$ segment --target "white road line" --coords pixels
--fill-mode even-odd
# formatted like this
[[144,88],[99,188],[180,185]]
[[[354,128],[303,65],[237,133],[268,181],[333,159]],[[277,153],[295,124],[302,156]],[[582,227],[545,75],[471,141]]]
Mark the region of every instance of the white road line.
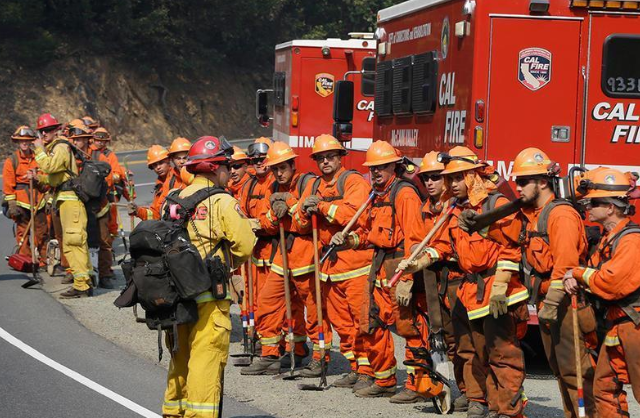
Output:
[[100,394],[118,403],[128,409],[144,417],[151,418],[161,418],[161,416],[108,389],[103,386],[72,370],[55,361],[31,347],[7,332],[7,331],[0,327],[0,337],[20,350],[41,362]]

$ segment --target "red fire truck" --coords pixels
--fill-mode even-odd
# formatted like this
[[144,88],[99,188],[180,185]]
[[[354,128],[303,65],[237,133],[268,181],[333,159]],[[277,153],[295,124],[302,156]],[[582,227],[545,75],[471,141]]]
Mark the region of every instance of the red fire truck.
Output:
[[412,0],[381,10],[378,14],[376,37],[378,41],[375,86],[375,111],[374,138],[388,141],[412,158],[418,159],[431,150],[445,150],[460,144],[470,146],[481,157],[491,162],[504,177],[509,177],[513,160],[519,151],[528,146],[540,147],[561,164],[564,174],[572,165],[582,165],[588,168],[603,165],[627,171],[640,171],[640,1],[551,0]]
[[[332,134],[334,93],[336,82],[347,76],[354,81],[355,109],[353,113],[354,129],[344,146],[351,151],[346,159],[346,167],[361,169],[365,151],[372,144],[373,108],[373,93],[376,43],[371,33],[351,33],[348,40],[335,39],[317,40],[295,40],[277,45],[275,49],[275,71],[273,77],[273,89],[257,91],[257,116],[262,126],[268,126],[271,119],[273,123],[273,139],[289,143],[298,154],[305,170],[313,170],[317,168],[308,157],[316,136],[325,133]],[[269,98],[273,101],[272,116],[269,107]],[[371,73],[363,76],[362,70]]]

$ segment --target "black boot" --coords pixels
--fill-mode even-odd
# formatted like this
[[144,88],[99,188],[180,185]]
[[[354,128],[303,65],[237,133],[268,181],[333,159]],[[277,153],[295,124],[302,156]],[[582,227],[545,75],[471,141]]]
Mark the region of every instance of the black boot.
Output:
[[275,375],[279,374],[280,368],[280,361],[277,357],[273,356],[266,357],[261,357],[253,361],[253,363],[249,366],[241,369],[240,374],[243,375]]

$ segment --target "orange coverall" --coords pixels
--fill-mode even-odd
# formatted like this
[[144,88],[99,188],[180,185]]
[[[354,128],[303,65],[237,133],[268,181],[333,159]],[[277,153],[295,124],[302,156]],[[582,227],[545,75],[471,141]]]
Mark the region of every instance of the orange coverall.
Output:
[[[387,272],[384,265],[386,260],[400,260],[409,256],[413,245],[419,244],[426,235],[424,224],[421,218],[421,209],[422,203],[417,193],[410,187],[402,187],[397,193],[394,203],[390,202],[390,186],[398,179],[394,176],[385,187],[385,192],[375,196],[366,227],[369,232],[367,241],[375,247],[373,264],[379,269],[370,273],[376,275],[371,304],[375,303],[379,309],[378,316],[383,325],[375,328],[365,335],[366,346],[376,382],[381,387],[396,386],[396,363],[393,338],[388,327],[395,323],[398,334],[406,339],[405,360],[415,359],[410,348],[428,347],[428,326],[424,316],[417,312],[426,312],[426,298],[414,295],[412,303],[416,309],[412,312],[411,307],[398,307],[395,297],[395,287],[390,290],[386,288]],[[415,390],[414,379],[408,378],[404,387],[410,390]],[[400,281],[413,281],[413,276],[408,274],[401,277]],[[392,218],[392,204],[395,204],[395,222]],[[408,367],[407,374],[415,374],[415,369]]]
[[[527,261],[542,279],[536,301],[539,310],[542,306],[544,298],[550,287],[563,289],[562,278],[568,270],[585,262],[587,253],[587,243],[584,225],[579,214],[571,205],[558,205],[549,213],[547,230],[549,245],[539,236],[527,237],[523,247]],[[558,321],[549,325],[540,323],[539,328],[547,359],[554,374],[557,378],[566,418],[578,418],[578,401],[573,334],[573,321],[570,306],[570,298],[565,296],[558,308]],[[595,362],[587,349],[596,349],[597,339],[595,332],[586,336],[587,346],[581,350],[584,398],[587,416],[595,416],[595,402],[593,396],[593,380]],[[526,218],[526,233],[537,232],[538,219],[544,207],[538,208],[529,207],[522,209],[517,219],[520,221]],[[521,222],[513,222],[519,233]],[[544,206],[549,205],[555,197],[551,197]],[[581,340],[585,343],[585,336],[581,335]],[[533,282],[528,287],[534,289]]]
[[[465,360],[464,375],[468,400],[484,402],[485,397],[488,402],[490,411],[515,417],[521,416],[523,408],[521,390],[525,378],[524,357],[518,339],[518,328],[528,320],[528,310],[525,302],[528,296],[527,288],[520,282],[518,274],[521,255],[519,248],[513,244],[502,245],[486,238],[477,233],[470,235],[458,227],[458,217],[463,209],[471,209],[482,214],[482,201],[474,207],[468,205],[456,206],[448,223],[436,238],[432,247],[425,249],[433,261],[457,257],[460,269],[467,275],[458,291],[458,298],[466,309],[470,324],[470,331],[475,353],[459,353]],[[493,268],[513,272],[506,294],[510,312],[495,319],[489,312],[489,301],[490,291],[495,277]],[[497,221],[493,228],[501,231],[510,227],[515,215]],[[499,197],[496,203],[497,207],[509,202],[505,197]],[[474,356],[478,357],[481,368],[475,367]],[[480,381],[482,375],[486,376],[484,384]]]
[[[608,242],[630,223],[628,219],[621,222],[602,238],[598,248],[589,261],[589,267],[581,267],[573,270],[573,276],[587,287],[592,293],[610,303],[606,317],[608,330],[598,358],[595,374],[593,391],[596,401],[596,408],[600,417],[629,417],[627,395],[622,385],[631,384],[635,399],[640,399],[640,328],[635,325],[616,302],[621,300],[640,290],[640,258],[637,253],[640,246],[640,233],[630,233],[619,239],[615,254],[611,254],[612,247]],[[640,308],[634,309],[640,312]]]
[[[22,214],[17,218],[12,218],[16,224],[16,241],[18,245],[22,237],[31,233],[27,229],[31,215],[31,198],[29,194],[29,181],[26,176],[28,170],[38,168],[33,151],[24,154],[19,149],[14,152],[18,166],[14,168],[12,158],[6,158],[3,168],[3,190],[5,201],[14,201]],[[43,193],[37,189],[37,179],[34,179],[34,192],[36,204],[35,231],[35,244],[38,249],[41,262],[46,261],[46,241],[48,236],[46,215],[44,210],[46,202],[43,198]],[[26,236],[22,246],[18,249],[18,253],[31,256],[30,243],[29,238]]]
[[154,197],[150,206],[146,207],[141,206],[137,208],[136,216],[142,220],[160,219],[161,215],[161,209],[166,197],[172,189],[182,189],[186,186],[183,184],[179,173],[172,169],[169,172],[164,179],[158,178],[154,187]]
[[[467,353],[473,360],[476,367],[481,367],[477,358],[474,354],[473,345],[470,332],[463,332],[470,329],[469,321],[464,307],[457,297],[457,290],[464,276],[458,267],[457,260],[452,259],[433,265],[429,268],[437,273],[441,304],[441,308],[445,338],[447,345],[447,356],[452,363],[457,386],[462,394],[466,394],[466,388],[464,380],[464,369],[465,359],[458,354],[459,351]],[[422,216],[427,234],[433,228],[440,217],[444,206],[439,202],[435,205],[428,199],[422,207]]]
[[[309,226],[303,227],[292,218],[296,217],[299,198],[298,191],[298,183],[301,175],[296,173],[288,186],[278,185],[276,192],[288,192],[292,196],[286,201],[290,215],[278,220],[268,203],[265,207],[267,212],[259,217],[263,232],[279,234],[279,223],[282,222],[287,236],[287,253],[292,306],[297,306],[294,310],[292,327],[296,344],[296,352],[301,355],[305,353],[302,344],[306,344],[307,335],[313,343],[313,358],[320,360],[319,330],[317,312],[313,255],[313,242]],[[279,245],[266,282],[259,295],[257,316],[261,319],[257,329],[262,347],[262,356],[278,356],[283,324],[287,325],[285,304],[283,258]],[[331,344],[331,328],[326,320],[323,325],[323,329],[327,359]],[[306,307],[306,325],[305,327],[304,307]]]
[[[320,267],[321,279],[325,284],[323,291],[329,321],[340,337],[340,351],[350,363],[351,370],[360,374],[373,375],[364,344],[364,339],[359,330],[359,321],[367,286],[367,278],[370,268],[373,252],[369,249],[346,249],[337,251]],[[371,188],[361,175],[354,173],[345,178],[343,196],[338,196],[337,179],[346,170],[342,168],[334,174],[333,179],[328,182],[320,177],[316,194],[322,200],[318,205],[318,230],[320,244],[324,247],[329,245],[334,234],[342,230],[368,198],[367,191]],[[297,219],[303,227],[310,226],[311,218],[298,206]],[[312,181],[302,194],[301,202],[311,195],[313,186]],[[361,225],[365,222],[367,211],[360,217]]]

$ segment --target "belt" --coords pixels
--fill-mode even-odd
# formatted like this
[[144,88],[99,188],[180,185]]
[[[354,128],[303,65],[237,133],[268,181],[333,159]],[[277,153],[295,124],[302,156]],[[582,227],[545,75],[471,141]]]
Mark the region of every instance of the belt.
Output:
[[479,302],[484,301],[485,285],[484,279],[491,276],[495,275],[497,269],[495,265],[494,267],[477,273],[472,273],[465,275],[465,280],[477,284],[477,290],[476,301]]
[[29,184],[23,183],[18,183],[15,185],[15,189],[18,190],[28,190],[29,188]]
[[[460,272],[459,266],[456,262],[448,261],[437,261],[431,265],[428,269],[435,272],[440,272],[440,283],[441,285],[439,293],[442,298],[446,294],[449,283],[449,274],[451,271]],[[461,278],[451,282],[460,281]]]

